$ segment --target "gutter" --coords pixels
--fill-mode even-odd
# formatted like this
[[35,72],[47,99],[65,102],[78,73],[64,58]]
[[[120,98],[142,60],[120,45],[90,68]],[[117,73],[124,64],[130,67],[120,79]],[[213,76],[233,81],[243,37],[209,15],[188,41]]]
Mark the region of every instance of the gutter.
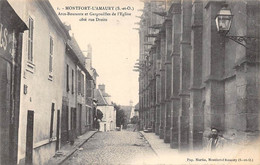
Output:
[[57,29],[58,27],[58,32],[60,32],[66,40],[67,37],[67,39],[71,39],[71,38],[68,32],[63,24],[54,10],[52,6],[49,1],[50,0],[37,0],[36,2],[42,7],[45,12],[45,13],[51,21],[56,27]]

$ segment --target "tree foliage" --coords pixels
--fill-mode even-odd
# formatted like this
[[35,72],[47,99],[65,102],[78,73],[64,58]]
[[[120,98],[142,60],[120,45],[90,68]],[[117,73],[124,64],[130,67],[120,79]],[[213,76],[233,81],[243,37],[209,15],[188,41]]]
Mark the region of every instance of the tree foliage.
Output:
[[117,103],[113,103],[114,105],[115,110],[116,108],[116,126],[119,127],[122,125],[124,126],[122,127],[126,127],[126,116],[124,112],[121,108],[121,106],[116,104]]
[[119,128],[121,125],[125,126],[126,124],[126,117],[124,112],[121,108],[120,111],[119,109],[116,115],[116,124]]
[[131,124],[137,124],[139,119],[138,120],[138,116],[133,116],[131,119]]
[[97,109],[97,114],[96,119],[98,120],[99,118],[102,122],[103,114],[101,110]]

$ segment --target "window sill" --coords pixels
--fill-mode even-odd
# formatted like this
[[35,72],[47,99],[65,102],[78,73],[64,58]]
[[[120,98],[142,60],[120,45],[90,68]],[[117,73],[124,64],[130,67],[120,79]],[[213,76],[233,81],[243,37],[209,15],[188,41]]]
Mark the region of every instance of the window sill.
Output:
[[28,61],[27,60],[26,71],[27,71],[31,73],[34,73],[35,71],[35,64],[32,63],[34,62]]
[[57,138],[55,137],[53,137],[49,139],[49,142],[53,142],[56,141]]
[[50,138],[45,140],[43,140],[39,142],[35,143],[33,148],[35,149],[43,146],[52,143],[50,142],[54,142],[58,139],[55,137]]

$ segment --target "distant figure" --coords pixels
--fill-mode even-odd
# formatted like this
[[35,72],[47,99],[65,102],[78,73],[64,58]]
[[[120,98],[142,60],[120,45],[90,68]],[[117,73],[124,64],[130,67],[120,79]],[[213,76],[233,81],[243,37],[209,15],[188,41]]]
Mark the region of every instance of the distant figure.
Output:
[[224,140],[222,136],[218,134],[220,133],[219,132],[216,128],[212,128],[211,131],[211,133],[208,138],[209,138],[208,145],[208,149],[212,151],[216,150],[215,149],[223,147],[223,142]]
[[100,119],[98,119],[97,122],[97,128],[99,132],[100,130]]
[[138,123],[134,124],[134,128],[133,131],[134,133],[137,129],[137,124]]
[[139,131],[140,121],[140,119],[138,119],[137,123],[135,125],[133,132],[137,131],[135,130]]

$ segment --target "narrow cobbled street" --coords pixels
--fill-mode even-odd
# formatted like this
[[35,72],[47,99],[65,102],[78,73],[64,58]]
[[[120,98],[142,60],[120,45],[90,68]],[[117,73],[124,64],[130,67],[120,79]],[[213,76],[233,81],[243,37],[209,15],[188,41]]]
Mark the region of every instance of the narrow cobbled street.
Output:
[[67,165],[78,164],[119,164],[142,164],[157,158],[156,154],[154,153],[149,144],[143,137],[139,132],[127,131],[122,131],[98,132],[93,136],[80,148],[69,158],[63,164]]

